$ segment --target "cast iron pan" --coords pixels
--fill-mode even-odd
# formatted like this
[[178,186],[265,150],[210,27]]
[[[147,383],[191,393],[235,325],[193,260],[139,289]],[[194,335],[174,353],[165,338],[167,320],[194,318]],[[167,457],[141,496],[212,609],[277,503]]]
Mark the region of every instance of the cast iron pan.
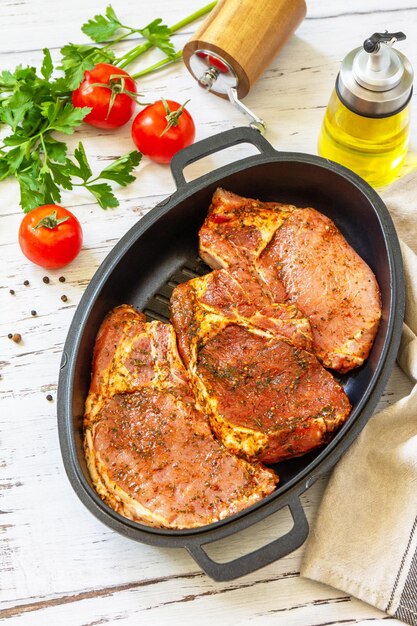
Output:
[[[343,167],[315,156],[296,153],[278,153],[255,129],[237,128],[199,142],[177,154],[170,165],[178,190],[153,209],[126,234],[109,254],[92,279],[77,309],[65,343],[58,386],[58,425],[63,461],[72,486],[86,507],[109,527],[132,539],[156,546],[185,547],[206,573],[215,580],[230,580],[251,572],[293,551],[306,540],[308,525],[299,497],[321,474],[333,466],[357,436],[371,415],[385,387],[396,357],[403,322],[404,294],[401,253],[395,230],[387,209],[375,191],[360,178]],[[132,304],[152,319],[168,321],[170,293],[175,285],[210,270],[198,257],[197,233],[206,215],[213,192],[218,185],[244,196],[314,207],[332,218],[352,246],[366,261],[375,273],[381,289],[383,310],[381,324],[369,358],[362,367],[340,378],[353,406],[349,419],[331,442],[323,449],[274,466],[282,480],[274,493],[250,508],[226,519],[201,528],[180,531],[151,528],[126,519],[107,506],[96,493],[90,480],[83,453],[82,428],[84,404],[89,387],[92,352],[97,331],[106,314],[114,307],[122,303]],[[246,528],[285,506],[289,507],[294,525],[289,532],[253,552],[226,563],[217,563],[208,556],[203,546]],[[207,155],[240,143],[254,144],[261,153],[220,168],[189,183],[185,182],[183,171],[187,165]]]

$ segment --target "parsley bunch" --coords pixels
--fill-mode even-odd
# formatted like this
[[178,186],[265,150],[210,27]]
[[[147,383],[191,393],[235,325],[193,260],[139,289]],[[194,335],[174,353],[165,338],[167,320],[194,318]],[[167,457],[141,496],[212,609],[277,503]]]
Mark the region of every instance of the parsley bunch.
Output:
[[[136,179],[132,173],[141,160],[141,153],[135,150],[122,156],[101,171],[97,176],[93,176],[82,142],[75,150],[73,158],[69,157],[66,143],[60,139],[60,134],[70,135],[78,128],[91,108],[74,108],[71,102],[72,91],[77,88],[84,78],[84,71],[92,69],[98,62],[107,62],[123,68],[152,47],[157,47],[167,55],[165,59],[132,77],[147,73],[179,58],[182,53],[176,52],[170,38],[171,34],[211,10],[217,2],[213,2],[170,28],[158,18],[143,28],[134,28],[124,25],[116,15],[112,7],[108,6],[104,15],[97,15],[82,26],[82,30],[96,44],[86,45],[68,44],[61,49],[61,59],[58,67],[54,68],[49,50],[44,48],[42,65],[38,73],[36,68],[19,66],[12,72],[7,70],[0,73],[0,124],[9,127],[10,133],[6,135],[0,148],[0,181],[14,175],[20,187],[20,203],[25,213],[40,205],[60,202],[62,189],[70,190],[80,185],[90,192],[103,209],[115,207],[119,204],[109,183],[104,181],[112,181],[124,187]],[[143,40],[131,50],[118,58],[116,56],[117,42],[137,34]],[[62,74],[55,78],[55,69],[60,70]]]
[[141,154],[135,151],[123,156],[104,169],[99,175],[93,178],[82,142],[75,151],[73,160],[68,156],[66,143],[56,138],[56,133],[70,135],[79,126],[90,108],[74,108],[70,102],[70,91],[66,90],[67,86],[64,78],[52,79],[53,67],[49,51],[44,49],[44,58],[39,77],[34,67],[17,67],[14,72],[4,71],[0,74],[0,121],[9,126],[12,133],[3,138],[3,145],[0,149],[0,180],[14,175],[20,185],[20,203],[25,213],[42,204],[59,203],[61,199],[60,189],[72,190],[76,186],[82,186],[92,193],[101,207],[106,208],[118,206],[118,202],[109,184],[105,182],[95,184],[98,179],[109,179],[124,186],[135,179],[131,172],[140,162]]

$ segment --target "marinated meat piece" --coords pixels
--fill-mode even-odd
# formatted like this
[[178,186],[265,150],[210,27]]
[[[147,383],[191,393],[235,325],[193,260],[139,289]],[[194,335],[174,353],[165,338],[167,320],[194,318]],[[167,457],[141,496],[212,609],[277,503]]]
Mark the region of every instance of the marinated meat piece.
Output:
[[158,322],[146,323],[143,316],[127,305],[116,308],[106,319],[98,334],[94,353],[92,381],[85,412],[85,451],[91,477],[99,494],[113,509],[132,520],[152,526],[177,529],[199,527],[222,519],[252,505],[273,491],[278,480],[274,472],[258,464],[251,464],[233,455],[213,437],[206,415],[196,408],[186,372],[177,352],[175,335],[171,325]]
[[[369,267],[347,242],[330,219],[312,208],[295,210],[275,235],[259,259],[264,265],[274,269],[276,278],[283,282],[287,291],[289,301],[297,305],[310,320],[315,353],[325,366],[343,373],[361,365],[368,356],[377,331],[381,314],[381,304],[379,288],[375,276]],[[272,271],[268,278],[269,284],[274,281]]]
[[[343,389],[321,365],[314,355],[290,342],[294,337],[299,338],[297,331],[282,333],[279,324],[265,330],[236,314],[236,309],[227,302],[222,311],[219,305],[215,311],[203,300],[208,279],[214,284],[213,276],[217,277],[227,275],[227,271],[221,270],[180,285],[174,290],[171,300],[171,317],[178,339],[180,353],[186,363],[199,404],[208,412],[213,431],[231,451],[248,459],[271,463],[301,455],[327,442],[332,434],[346,419],[350,411],[350,403]],[[272,325],[277,321],[271,317]]]
[[271,298],[276,302],[288,301],[295,304],[311,322],[315,353],[325,366],[344,373],[362,364],[368,355],[377,331],[381,312],[379,288],[372,270],[351,247],[331,220],[312,208],[297,208],[291,205],[267,203],[240,197],[219,188],[215,193],[208,215],[200,231],[200,252],[205,261],[213,268],[237,266],[244,268],[262,279]]
[[[257,260],[272,238],[276,230],[281,226],[296,207],[292,205],[277,203],[264,203],[257,200],[244,198],[220,188],[214,193],[208,215],[199,232],[199,246],[201,258],[213,269],[226,268],[238,266],[255,276],[259,273],[257,266]],[[283,284],[274,277],[274,294],[276,303],[285,300],[286,292]],[[265,280],[267,288],[271,286]]]
[[208,274],[191,280],[176,287],[171,298],[171,307],[172,317],[177,336],[180,353],[187,367],[190,361],[190,353],[201,340],[202,336],[206,339],[215,334],[228,323],[235,322],[267,335],[285,337],[294,345],[308,350],[312,350],[312,335],[309,321],[303,317],[297,307],[289,303],[273,303],[265,293],[259,280],[243,270],[234,267],[229,270],[216,270]]
[[277,203],[264,203],[255,199],[244,198],[220,188],[214,193],[206,220],[199,232],[200,250],[200,255],[211,268],[218,269],[237,264],[253,265],[256,260],[272,238],[275,232],[285,221],[296,206]]

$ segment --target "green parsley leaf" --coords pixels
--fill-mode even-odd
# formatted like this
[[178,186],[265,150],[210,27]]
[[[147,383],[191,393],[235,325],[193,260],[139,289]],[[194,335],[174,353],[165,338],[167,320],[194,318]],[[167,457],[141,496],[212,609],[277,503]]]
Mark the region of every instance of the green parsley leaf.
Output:
[[2,158],[0,161],[0,181],[4,180],[6,178],[10,175],[10,169],[6,159]]
[[45,204],[44,197],[43,193],[38,189],[32,189],[32,184],[31,184],[34,179],[29,175],[19,174],[17,177],[20,189],[20,204],[25,213],[29,211],[38,206]]
[[115,12],[112,6],[110,5],[108,5],[106,9],[106,17],[110,20],[118,23],[121,25],[120,21],[117,17]]
[[43,56],[43,61],[41,69],[41,73],[45,79],[45,80],[49,80],[52,74],[53,70],[53,65],[50,51],[46,48],[43,49],[44,58]]
[[108,41],[116,32],[121,26],[121,24],[110,4],[106,10],[105,15],[97,15],[82,26],[81,30],[94,41],[98,43]]
[[44,143],[46,147],[48,156],[51,160],[59,163],[64,164],[65,162],[67,150],[67,145],[63,142],[59,141],[50,135],[46,135],[44,138]]
[[170,38],[171,32],[168,26],[162,23],[162,18],[157,18],[142,29],[138,31],[145,38],[154,46],[162,50],[169,57],[175,57],[175,50]]
[[16,173],[16,177],[20,187],[21,196],[20,203],[24,211],[27,212],[38,206],[46,203],[42,182],[40,176],[40,166],[43,164],[39,158],[35,158],[24,170]]
[[0,91],[4,91],[9,90],[13,88],[16,82],[16,80],[13,74],[9,70],[5,70],[0,73]]
[[33,104],[32,98],[27,92],[21,91],[16,91],[15,93],[3,101],[0,110],[0,121],[10,126],[15,132],[17,127],[23,120],[27,111],[32,108]]
[[[118,183],[123,187],[136,178],[130,172],[139,164],[142,154],[136,151],[124,155],[106,167],[103,171],[93,178],[92,171],[88,163],[84,147],[80,142],[74,153],[74,160],[67,158],[64,166],[50,165],[55,181],[65,188],[67,183],[74,177],[81,179],[82,183],[76,183],[76,186],[82,186],[94,195],[99,205],[104,209],[118,206],[119,204],[109,184],[105,183],[95,183],[100,179],[107,179]],[[64,176],[63,180],[60,178]]]
[[65,74],[67,83],[70,89],[73,90],[77,89],[83,80],[85,71],[93,69],[95,63],[93,59],[86,59],[77,66],[73,66],[66,70]]
[[26,135],[28,139],[34,136],[45,123],[45,122],[42,118],[41,113],[39,107],[34,103],[33,107],[27,111],[26,115],[18,129],[19,133]]
[[65,76],[58,76],[53,82],[49,82],[48,86],[50,93],[50,98],[58,98],[61,100],[71,97],[72,91],[69,87]]
[[37,191],[39,187],[38,183],[34,177],[33,176],[33,169],[32,167],[32,171],[27,170],[29,171],[19,173],[18,175],[18,179],[20,183],[24,185],[27,189],[33,192]]
[[110,62],[114,61],[115,57],[114,53],[109,50],[104,51],[100,48],[87,45],[81,45],[69,44],[61,48],[62,62],[60,69],[64,70],[67,88],[71,90],[77,89],[84,77],[84,72],[91,69],[99,62]]
[[87,160],[85,150],[81,141],[78,146],[74,152],[74,156],[77,161],[79,165],[79,176],[85,183],[92,176],[92,172]]
[[49,162],[49,169],[51,173],[56,184],[64,189],[68,190],[72,190],[73,186],[70,174],[66,168],[65,164],[61,164]]
[[17,83],[18,82],[21,84],[26,83],[27,87],[32,83],[36,83],[39,79],[36,74],[36,68],[30,66],[22,67],[20,64],[15,70],[14,75]]
[[42,116],[46,118],[51,125],[56,120],[59,114],[62,107],[61,103],[58,99],[54,102],[49,101],[43,102],[38,106]]
[[109,184],[104,183],[97,184],[85,185],[85,188],[92,193],[95,197],[100,207],[104,209],[118,207],[119,203],[112,190]]
[[64,107],[58,115],[51,125],[51,129],[67,134],[72,134],[77,127],[79,126],[85,117],[92,109],[88,107],[74,107],[71,103],[66,103]]
[[28,139],[27,136],[16,134],[12,135],[11,135],[4,137],[3,141],[3,145],[6,146],[17,146],[27,143]]
[[4,158],[8,165],[9,173],[13,173],[17,171],[25,158],[25,151],[22,150],[20,146],[10,149]]
[[51,175],[52,174],[48,171],[41,173],[41,180],[43,185],[44,197],[44,203],[48,204],[60,202],[61,198],[61,195],[58,187]]
[[111,180],[122,186],[126,186],[135,180],[135,176],[131,174],[132,170],[141,162],[142,155],[139,151],[133,151],[115,160],[101,172],[99,178]]
[[69,43],[61,48],[60,52],[61,54],[61,64],[59,68],[65,71],[73,67],[77,67],[81,63],[87,58],[93,55],[95,48],[89,45],[80,45]]

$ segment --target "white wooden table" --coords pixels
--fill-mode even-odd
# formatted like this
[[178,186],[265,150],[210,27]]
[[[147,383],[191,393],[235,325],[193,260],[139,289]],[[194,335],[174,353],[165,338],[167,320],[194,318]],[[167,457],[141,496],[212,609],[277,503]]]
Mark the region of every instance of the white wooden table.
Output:
[[[0,183],[0,540],[0,619],[14,624],[74,626],[104,624],[279,624],[290,626],[400,622],[335,589],[299,577],[303,548],[259,571],[229,583],[215,583],[203,574],[184,550],[155,548],[131,541],[106,528],[83,507],[66,478],[60,454],[56,422],[56,390],[61,351],[74,311],[95,270],[123,234],[152,207],[175,190],[169,169],[143,159],[136,182],[124,190],[118,190],[120,208],[104,212],[84,193],[64,193],[62,204],[74,211],[84,226],[84,248],[75,262],[63,270],[46,271],[27,262],[17,245],[17,231],[22,216],[15,182]],[[278,149],[315,153],[319,129],[342,57],[372,33],[385,30],[404,30],[409,38],[398,47],[413,61],[417,59],[417,9],[415,0],[351,0],[310,0],[307,19],[244,101],[267,121],[267,138]],[[86,19],[106,8],[105,0],[0,0],[0,69],[13,68],[18,64],[38,64],[45,46],[55,55],[64,43],[86,41],[79,28]],[[247,122],[229,103],[201,91],[181,63],[141,81],[139,87],[149,101],[164,96],[183,102],[190,97],[188,108],[196,120],[198,140]],[[184,0],[129,3],[113,0],[114,10],[130,24],[144,25],[159,15],[170,25],[204,4],[204,0]],[[257,526],[210,549],[213,558],[232,559],[274,539],[290,526],[289,516],[283,510]],[[84,126],[69,141],[71,148],[82,138],[92,163],[99,169],[101,162],[132,149],[129,126],[111,134]],[[191,167],[188,174],[193,178],[222,164],[252,152],[240,149],[215,155]],[[381,408],[409,392],[408,383],[396,367],[380,402]],[[312,523],[327,479],[321,478],[302,498],[309,519]],[[193,25],[174,38],[178,50],[194,30]],[[409,164],[413,162],[417,144],[414,119]],[[16,345],[7,338],[9,332],[22,334],[22,342]],[[160,58],[156,52],[140,64]],[[48,274],[49,285],[41,280]],[[60,301],[64,293],[69,301]]]

